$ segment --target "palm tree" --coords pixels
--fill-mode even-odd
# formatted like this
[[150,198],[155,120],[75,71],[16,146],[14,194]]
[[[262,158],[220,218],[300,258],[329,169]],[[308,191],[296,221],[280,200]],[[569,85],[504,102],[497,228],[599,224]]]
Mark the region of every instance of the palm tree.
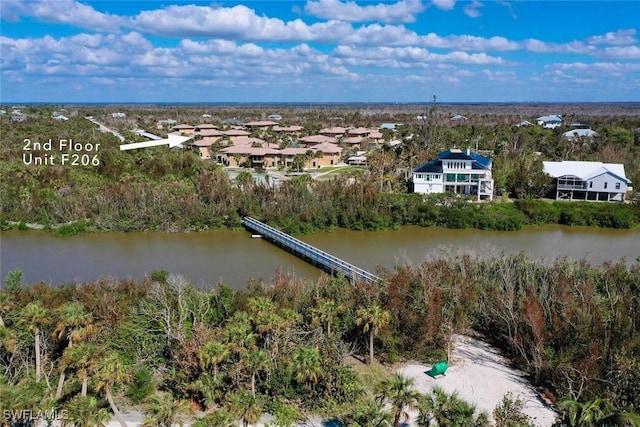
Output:
[[300,411],[296,406],[292,405],[282,404],[278,404],[276,408],[272,411],[275,419],[275,422],[268,424],[274,427],[291,427],[297,425],[297,421],[301,420],[303,417]]
[[246,312],[245,315],[235,315],[225,326],[223,333],[228,343],[231,350],[238,355],[255,347],[255,335],[251,330],[252,328],[247,315],[245,318]]
[[569,398],[560,400],[557,405],[559,409],[563,412],[562,421],[563,425],[574,427],[627,426],[635,426],[640,425],[640,414],[613,407],[602,399],[597,397],[589,401],[582,403]]
[[81,395],[86,397],[88,388],[88,381],[91,375],[95,374],[100,367],[101,351],[96,345],[89,343],[80,343],[65,350],[60,361],[59,368],[63,370],[70,368],[74,369],[78,377],[82,382]]
[[360,309],[356,313],[356,324],[363,327],[364,332],[369,332],[369,364],[374,364],[374,337],[378,334],[379,330],[390,323],[391,317],[390,313],[376,304],[374,304],[369,307]]
[[114,352],[112,352],[105,357],[101,362],[101,366],[97,373],[98,375],[98,382],[96,385],[96,391],[104,393],[106,398],[110,405],[115,417],[122,427],[127,427],[127,425],[114,402],[112,392],[114,386],[121,383],[126,383],[130,381],[132,377],[129,372],[128,367],[124,366],[118,354]]
[[30,303],[22,310],[20,319],[23,324],[27,324],[30,330],[34,332],[35,367],[36,371],[36,383],[40,383],[41,373],[41,352],[40,348],[41,344],[41,329],[47,325],[49,321],[49,312],[39,301]]
[[[148,418],[145,419],[142,424],[143,427],[172,427],[180,413],[191,412],[191,407],[187,401],[183,400],[176,401],[170,392],[159,392],[149,397],[147,401],[145,414]],[[185,421],[178,419],[177,424],[182,427]]]
[[305,346],[299,346],[294,351],[292,358],[292,363],[295,374],[295,380],[299,383],[304,385],[313,387],[318,382],[320,374],[322,373],[322,359],[318,350],[318,349]]
[[245,391],[241,391],[235,393],[229,397],[228,402],[230,406],[230,412],[239,417],[239,425],[247,426],[250,424],[255,424],[261,417],[263,408],[260,401],[249,393]]
[[0,349],[4,349],[7,353],[15,353],[17,346],[17,341],[15,332],[3,325],[0,325]]
[[65,406],[65,422],[75,427],[87,427],[104,426],[106,422],[108,422],[110,415],[106,408],[99,407],[97,398],[93,396],[74,396]]
[[212,367],[214,380],[217,380],[218,365],[225,361],[230,354],[228,346],[223,343],[214,341],[209,341],[203,346],[198,354],[200,360],[201,366],[205,369]]
[[405,377],[399,374],[396,374],[390,378],[385,379],[379,386],[379,394],[378,399],[382,401],[387,401],[392,405],[393,421],[393,426],[398,427],[402,418],[408,418],[407,409],[417,409],[421,394],[414,389],[414,383],[413,379]]
[[464,427],[478,424],[485,419],[485,415],[481,414],[477,420],[475,414],[476,410],[475,406],[459,398],[457,392],[449,395],[440,388],[435,387],[429,395],[425,396],[419,410],[419,415],[417,421],[418,425],[423,426],[430,426],[434,420],[438,426]]
[[244,359],[244,364],[251,373],[251,388],[252,396],[255,397],[256,395],[256,377],[260,371],[264,371],[268,369],[270,365],[269,360],[265,352],[260,350],[254,350],[247,354],[247,355]]
[[0,290],[0,328],[5,326],[3,315],[8,312],[13,308],[13,299],[8,292],[4,290]]
[[340,305],[337,305],[335,301],[330,299],[328,300],[322,300],[317,308],[313,310],[316,315],[320,321],[326,324],[327,331],[327,335],[331,335],[331,328],[332,322],[336,316],[340,311],[344,310],[344,306]]
[[[53,333],[57,339],[62,339],[63,337],[67,339],[67,348],[71,348],[73,344],[81,340],[88,334],[92,332],[92,324],[93,316],[87,312],[82,304],[77,302],[70,302],[59,307],[56,311],[58,320]],[[56,400],[61,397],[65,379],[65,370],[63,366],[61,369],[56,395]]]
[[235,418],[226,408],[221,408],[212,413],[208,414],[204,417],[195,418],[192,424],[192,427],[233,427],[236,425]]
[[366,427],[390,427],[393,421],[392,414],[385,407],[385,403],[379,400],[372,399],[368,399],[356,406],[349,415],[347,415],[343,421],[346,425]]
[[237,184],[239,189],[243,190],[248,186],[254,182],[253,177],[250,172],[246,171],[242,171],[236,176],[235,180]]

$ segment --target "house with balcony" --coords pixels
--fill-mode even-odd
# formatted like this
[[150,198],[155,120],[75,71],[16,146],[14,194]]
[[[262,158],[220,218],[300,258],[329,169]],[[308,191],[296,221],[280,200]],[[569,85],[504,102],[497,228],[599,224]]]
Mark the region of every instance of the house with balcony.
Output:
[[624,165],[607,163],[582,161],[566,161],[556,162],[544,161],[543,170],[554,179],[556,200],[567,200],[616,201],[623,202],[631,181],[625,177]]
[[492,176],[492,160],[469,150],[449,149],[438,154],[437,158],[430,160],[414,170],[413,175],[414,192],[424,194],[445,193],[447,192],[475,197],[479,200],[492,200],[494,183]]

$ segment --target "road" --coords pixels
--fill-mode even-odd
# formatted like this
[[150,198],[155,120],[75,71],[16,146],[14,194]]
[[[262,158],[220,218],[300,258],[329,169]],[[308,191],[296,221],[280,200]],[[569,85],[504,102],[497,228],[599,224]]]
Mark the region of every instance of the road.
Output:
[[93,117],[87,116],[85,118],[97,125],[99,126],[101,132],[106,133],[111,133],[117,137],[120,141],[120,142],[124,142],[125,141],[125,137],[115,130],[110,128],[94,119]]

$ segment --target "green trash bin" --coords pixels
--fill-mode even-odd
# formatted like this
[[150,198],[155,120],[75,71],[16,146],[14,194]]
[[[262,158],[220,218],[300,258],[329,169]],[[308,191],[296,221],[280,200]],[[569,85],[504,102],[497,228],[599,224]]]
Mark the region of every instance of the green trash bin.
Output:
[[444,375],[446,371],[448,368],[448,363],[444,361],[442,361],[436,363],[429,372],[430,377],[434,377],[438,375]]

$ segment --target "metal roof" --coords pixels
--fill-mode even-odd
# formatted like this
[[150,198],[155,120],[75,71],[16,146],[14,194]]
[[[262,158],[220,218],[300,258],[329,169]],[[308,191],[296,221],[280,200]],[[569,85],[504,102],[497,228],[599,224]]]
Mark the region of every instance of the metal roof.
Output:
[[492,162],[492,160],[469,150],[465,151],[458,149],[449,149],[438,154],[438,157],[427,162],[413,171],[416,172],[423,172],[442,173],[443,169],[442,164],[442,160],[473,160],[472,169],[488,169]]
[[598,162],[580,161],[565,161],[557,162],[545,161],[543,164],[543,170],[553,178],[557,178],[565,176],[574,176],[584,181],[586,181],[594,177],[601,175],[605,173],[609,173],[628,184],[632,182],[626,178],[623,164],[615,164]]

